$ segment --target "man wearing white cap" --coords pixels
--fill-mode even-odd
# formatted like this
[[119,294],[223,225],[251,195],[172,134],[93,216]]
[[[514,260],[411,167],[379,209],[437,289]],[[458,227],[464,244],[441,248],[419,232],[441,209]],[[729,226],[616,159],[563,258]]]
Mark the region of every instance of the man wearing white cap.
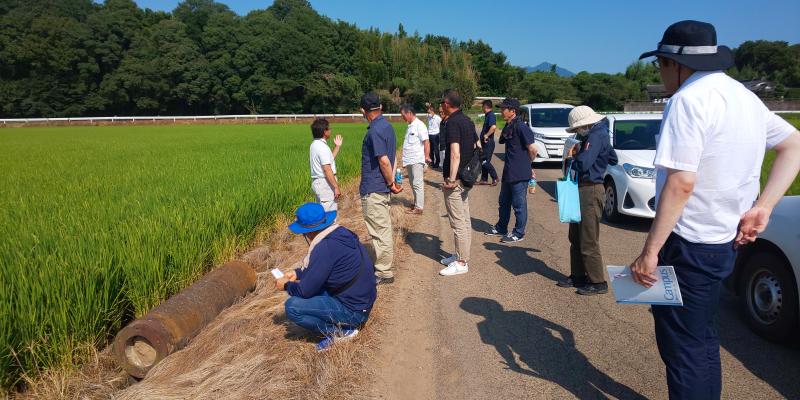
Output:
[[608,165],[616,165],[617,156],[610,142],[608,120],[587,106],[578,106],[571,111],[568,117],[570,128],[566,131],[579,134],[580,142],[571,148],[567,156],[568,174],[576,174],[579,190],[581,221],[577,223],[571,223],[569,227],[570,255],[571,274],[568,278],[556,284],[561,287],[575,287],[580,295],[594,295],[607,293],[608,289],[604,272],[605,268],[599,246],[600,223],[604,201],[604,189],[603,184],[605,171]]
[[[765,229],[774,206],[786,191],[800,169],[800,132],[767,108],[755,94],[722,72],[734,64],[730,48],[717,45],[716,31],[711,24],[695,21],[680,21],[668,27],[656,50],[642,54],[640,58],[655,56],[666,91],[673,93],[665,109],[655,157],[657,213],[640,256],[631,265],[633,279],[648,288],[659,279],[656,273],[658,265],[674,266],[684,302],[682,307],[652,306],[658,349],[665,364],[670,399],[719,399],[721,395],[721,372],[718,335],[715,322],[722,280],[731,274],[736,256],[736,246],[751,242]],[[773,148],[777,155],[764,190],[759,197],[759,180],[764,153]]]

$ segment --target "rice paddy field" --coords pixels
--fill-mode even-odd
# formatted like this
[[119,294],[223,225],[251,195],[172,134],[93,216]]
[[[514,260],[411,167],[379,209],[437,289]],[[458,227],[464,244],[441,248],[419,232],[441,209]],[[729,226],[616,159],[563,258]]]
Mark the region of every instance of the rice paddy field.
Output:
[[[37,127],[0,129],[0,147],[5,155],[0,159],[0,376],[0,393],[18,383],[22,374],[33,374],[42,369],[80,363],[91,346],[102,347],[130,318],[137,317],[200,277],[205,271],[251,245],[257,233],[267,231],[279,215],[291,214],[300,203],[313,200],[308,169],[308,147],[312,139],[308,124],[289,125],[112,126],[98,127]],[[361,142],[367,126],[363,124],[333,124],[333,134],[343,134],[345,141],[337,160],[339,181],[349,181],[359,174]],[[403,134],[405,124],[396,124],[396,133]]]
[[[775,158],[775,151],[769,151],[765,156],[762,168],[761,185],[763,189]],[[781,114],[781,116],[797,128],[800,129],[800,114]],[[800,176],[797,176],[786,194],[789,195],[800,195]]]

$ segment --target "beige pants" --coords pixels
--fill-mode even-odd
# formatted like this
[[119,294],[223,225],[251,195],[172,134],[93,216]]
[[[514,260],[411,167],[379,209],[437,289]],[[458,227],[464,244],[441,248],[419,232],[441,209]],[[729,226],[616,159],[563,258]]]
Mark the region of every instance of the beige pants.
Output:
[[424,209],[424,163],[415,164],[407,165],[406,167],[409,179],[413,190],[414,202],[415,207],[419,209]]
[[392,224],[390,212],[390,193],[371,193],[361,197],[362,213],[376,253],[375,268],[375,276],[382,278],[388,278],[393,277],[392,263],[393,261],[393,237]]
[[454,232],[455,246],[458,259],[468,262],[470,256],[471,236],[471,225],[470,212],[468,198],[469,188],[464,188],[459,180],[455,189],[443,189],[445,204],[448,214],[450,225]]
[[316,196],[317,202],[322,205],[326,212],[338,210],[338,206],[335,200],[335,194],[333,189],[325,178],[317,178],[312,180],[312,190]]

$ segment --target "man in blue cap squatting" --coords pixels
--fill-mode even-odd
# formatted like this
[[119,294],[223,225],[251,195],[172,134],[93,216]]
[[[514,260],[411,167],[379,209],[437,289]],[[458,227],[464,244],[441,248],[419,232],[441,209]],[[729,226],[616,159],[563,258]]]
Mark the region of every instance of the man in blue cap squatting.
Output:
[[336,211],[326,212],[319,203],[306,203],[296,211],[296,221],[289,226],[290,231],[304,236],[310,247],[301,267],[289,272],[275,282],[278,290],[286,290],[290,296],[285,303],[286,314],[289,320],[306,329],[322,333],[326,337],[316,346],[319,351],[327,350],[335,341],[353,338],[358,334],[358,328],[366,322],[377,295],[375,279],[373,275],[373,264],[366,250],[353,232],[335,223]]

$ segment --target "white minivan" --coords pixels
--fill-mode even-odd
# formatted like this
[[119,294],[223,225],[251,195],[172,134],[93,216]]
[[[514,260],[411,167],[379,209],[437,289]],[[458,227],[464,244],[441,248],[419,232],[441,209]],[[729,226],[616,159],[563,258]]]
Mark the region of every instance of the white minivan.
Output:
[[535,142],[538,152],[534,162],[561,162],[563,158],[563,148],[566,138],[573,136],[565,130],[568,128],[568,114],[575,107],[567,104],[547,103],[536,103],[521,106],[523,117],[528,123],[534,134]]
[[607,167],[604,184],[605,188],[605,202],[603,212],[605,219],[611,222],[619,221],[623,215],[647,218],[655,218],[655,171],[653,163],[656,149],[656,137],[659,133],[662,117],[662,113],[638,113],[634,114],[608,114],[610,138],[619,160],[617,165]]

